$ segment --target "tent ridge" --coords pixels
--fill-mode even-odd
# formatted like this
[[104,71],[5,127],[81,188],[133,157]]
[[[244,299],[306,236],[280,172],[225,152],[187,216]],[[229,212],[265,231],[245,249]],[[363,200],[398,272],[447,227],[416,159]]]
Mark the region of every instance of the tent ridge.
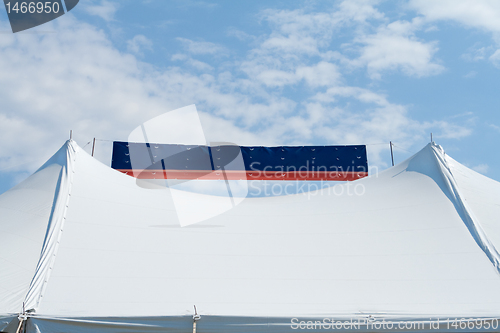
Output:
[[472,210],[464,199],[460,192],[459,187],[451,169],[446,159],[446,154],[441,146],[433,144],[432,142],[431,147],[440,167],[442,175],[450,193],[455,200],[455,206],[464,223],[477,244],[481,248],[495,268],[496,272],[500,274],[500,255],[499,253],[482,228],[478,220],[474,215]]
[[66,162],[61,169],[55,193],[52,209],[47,226],[47,230],[35,272],[23,303],[23,309],[30,312],[37,309],[42,298],[54,264],[62,235],[67,212],[70,200],[76,158],[79,148],[71,139],[66,142]]

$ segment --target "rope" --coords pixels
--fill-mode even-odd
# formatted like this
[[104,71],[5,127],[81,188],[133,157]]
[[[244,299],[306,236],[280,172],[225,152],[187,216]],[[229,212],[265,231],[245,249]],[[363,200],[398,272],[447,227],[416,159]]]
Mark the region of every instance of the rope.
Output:
[[86,144],[81,148],[83,149],[92,142],[89,142],[91,141],[87,142],[87,144]]
[[[387,142],[381,142],[377,143],[368,143],[362,144],[367,146],[374,145],[386,145],[389,143]],[[95,138],[96,141],[110,142],[114,142],[118,140],[115,140],[105,139]],[[342,144],[338,144],[339,146],[344,145]],[[280,146],[286,146],[284,145],[277,145]],[[400,148],[404,150],[406,149],[399,147]],[[90,142],[86,144],[88,145]],[[395,147],[394,143],[393,144]],[[320,144],[319,146],[321,146]]]
[[396,145],[393,143],[393,146],[405,151],[412,154],[414,154],[417,152],[413,152],[401,147]]
[[96,138],[96,141],[111,142],[113,142],[117,140],[102,139],[100,139]]

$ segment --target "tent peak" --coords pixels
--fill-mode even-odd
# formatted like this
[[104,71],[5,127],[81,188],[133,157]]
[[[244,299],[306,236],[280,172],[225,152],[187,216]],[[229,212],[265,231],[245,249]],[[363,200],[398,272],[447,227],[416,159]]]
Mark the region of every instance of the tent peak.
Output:
[[76,155],[80,149],[74,140],[69,139],[65,143],[52,158],[47,161],[37,172],[50,167],[58,166],[60,170],[55,191],[54,199],[41,252],[34,275],[31,282],[23,304],[28,309],[34,311],[38,308],[55,261],[60,239],[63,231],[70,200],[73,181],[75,171]]
[[67,163],[67,159],[70,153],[71,154],[77,153],[81,149],[75,141],[69,138],[60,148],[60,149],[35,172],[36,173],[52,165],[56,164],[64,167]]
[[451,164],[450,158],[446,154],[444,150],[441,146],[432,142],[406,161],[406,167],[405,171],[416,172],[423,174],[429,177],[434,181],[453,204],[457,212],[477,244],[481,248],[495,268],[500,274],[500,255],[494,245],[489,239],[465,199],[458,184],[454,174],[454,169]]

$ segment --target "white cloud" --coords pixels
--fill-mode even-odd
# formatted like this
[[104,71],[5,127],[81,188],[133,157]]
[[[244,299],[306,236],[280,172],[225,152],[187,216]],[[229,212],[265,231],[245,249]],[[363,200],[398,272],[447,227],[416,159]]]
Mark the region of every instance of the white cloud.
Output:
[[352,65],[359,66],[366,66],[370,77],[376,79],[380,79],[382,71],[389,70],[400,70],[404,73],[410,76],[421,77],[438,74],[443,71],[444,67],[435,62],[433,58],[438,49],[437,42],[424,42],[419,40],[413,35],[413,31],[417,28],[419,22],[395,21],[388,25],[380,27],[376,34],[366,35],[357,38],[356,42],[363,45],[360,50],[361,54],[359,58],[351,62]]
[[484,60],[487,56],[488,53],[492,53],[492,47],[472,47],[470,48],[469,48],[467,53],[463,54],[462,57],[464,60],[471,61],[477,61]]
[[[497,45],[500,44],[500,2],[496,0],[476,0],[472,1],[464,0],[443,0],[437,1],[415,0],[411,0],[409,5],[423,15],[428,22],[445,20],[457,22],[469,28],[474,28],[491,33]],[[463,55],[464,59],[472,61],[484,60],[490,52],[491,46],[475,49]],[[498,68],[497,52],[489,56],[489,60]]]
[[332,86],[335,84],[339,83],[341,75],[339,71],[337,66],[331,63],[322,61],[313,66],[302,66],[297,68],[296,73],[297,77],[305,80],[309,86],[314,87],[327,86]]
[[386,106],[390,104],[387,100],[385,96],[378,94],[367,89],[357,87],[343,86],[339,86],[328,89],[325,93],[318,93],[313,99],[323,102],[334,102],[337,97],[349,98],[350,97],[354,98],[364,103],[370,103],[374,104],[378,106]]
[[498,68],[500,68],[500,49],[497,49],[489,58],[489,60]]
[[426,123],[425,127],[428,128],[430,133],[432,128],[438,129],[431,132],[435,133],[434,137],[440,139],[460,139],[468,136],[472,134],[472,130],[471,128],[451,123],[444,121],[435,121],[430,123]]
[[193,54],[202,54],[221,55],[225,55],[227,52],[226,48],[223,47],[214,43],[202,41],[193,41],[189,39],[183,38],[177,38],[189,52]]
[[213,67],[206,63],[195,59],[187,55],[183,54],[174,54],[171,58],[172,61],[183,61],[188,65],[198,70],[207,72],[208,71],[212,71]]
[[[258,46],[251,50],[247,57],[241,64],[241,69],[250,77],[269,87],[281,87],[298,84],[303,81],[311,88],[332,86],[340,81],[341,75],[337,65],[329,61],[328,57],[324,55],[328,50],[334,30],[342,26],[350,15],[341,15],[345,10],[349,12],[351,8],[323,13],[309,13],[302,10],[264,10],[260,18],[272,27],[271,33],[260,37]],[[311,61],[311,57],[320,56],[319,60]],[[341,2],[340,7],[344,6]]]
[[487,164],[480,164],[476,166],[473,166],[472,169],[482,174],[487,174],[487,173],[489,169],[489,165]]
[[304,80],[308,86],[312,87],[331,86],[338,83],[341,77],[337,66],[331,63],[322,61],[312,66],[299,66],[295,69],[285,70],[266,68],[265,64],[260,66],[255,62],[250,62],[244,63],[244,67],[247,72],[267,86],[275,87],[279,87],[296,84],[301,81]]
[[487,123],[488,126],[499,132],[500,132],[500,126],[494,125],[496,124]]
[[297,78],[293,72],[289,72],[281,70],[273,69],[264,69],[261,71],[255,77],[266,85],[272,87],[279,87],[293,84],[297,82]]
[[269,36],[259,47],[263,50],[273,52],[292,53],[308,55],[319,54],[319,47],[324,44],[332,33],[332,29],[339,23],[338,19],[333,18],[331,14],[327,13],[305,13],[301,10],[288,11],[288,10],[267,10],[263,12],[262,19],[270,23],[273,28],[273,32]]
[[309,55],[319,54],[318,47],[318,43],[316,39],[312,37],[308,36],[304,36],[290,35],[291,36],[273,35],[262,44],[262,48],[290,53],[301,53]]
[[374,19],[380,20],[384,18],[384,14],[378,11],[378,10],[372,6],[376,4],[380,1],[366,0],[346,0],[339,4],[340,9],[337,15],[343,17],[348,18],[359,23],[365,23],[367,20]]
[[241,41],[254,40],[255,40],[256,37],[233,27],[227,30],[227,35],[230,36],[235,37]]
[[496,0],[476,0],[472,1],[466,0],[441,0],[437,1],[419,0],[410,0],[410,6],[422,14],[428,21],[445,20],[451,20],[459,22],[469,27],[479,28],[491,32],[500,32],[500,2]]
[[138,55],[143,55],[143,50],[153,51],[153,45],[152,41],[147,38],[146,36],[142,35],[137,35],[132,38],[132,39],[127,41],[127,47],[128,51]]
[[[302,10],[270,10],[264,11],[263,19],[270,23],[274,30],[252,53],[253,59],[244,65],[247,74],[260,77],[268,86],[281,86],[295,82],[293,73],[302,59],[306,57],[318,56],[327,61],[337,60],[350,68],[366,67],[369,76],[374,79],[380,79],[384,71],[400,71],[409,76],[421,77],[439,74],[445,68],[433,58],[438,50],[437,42],[429,42],[418,39],[414,33],[423,27],[423,20],[415,17],[411,22],[402,20],[388,23],[384,15],[374,8],[372,1],[344,1],[330,12],[322,13],[309,13]],[[354,41],[343,44],[344,53],[329,49],[334,35],[342,28],[356,26]],[[384,21],[373,33],[367,32],[372,30],[372,22]],[[353,60],[344,54],[354,52],[359,53],[359,57]]]
[[190,7],[210,9],[218,6],[218,4],[206,1],[185,0],[184,0],[179,2],[179,6],[182,7]]
[[465,75],[463,76],[466,78],[472,78],[476,77],[478,73],[476,72],[478,71],[471,71],[469,72]]
[[385,16],[373,7],[375,1],[357,0],[351,0],[341,2],[329,12],[307,12],[301,9],[295,10],[265,10],[262,14],[262,20],[266,21],[272,26],[273,31],[265,41],[259,46],[264,50],[273,50],[277,52],[291,53],[307,55],[316,55],[321,53],[320,49],[330,44],[332,36],[342,27],[352,25],[353,23],[363,25],[368,20],[373,19],[377,20],[381,19]]
[[117,3],[105,0],[101,0],[99,4],[93,4],[84,6],[84,10],[90,14],[95,15],[100,17],[106,21],[112,21],[114,20],[114,16],[118,8],[118,4]]
[[1,147],[0,162],[0,170],[18,171],[15,169],[27,170],[25,169],[33,170],[33,166],[27,164],[38,161],[46,155],[40,152],[32,151],[32,149],[19,149],[19,147],[29,147],[30,142],[44,142],[47,138],[47,133],[41,128],[35,124],[19,117],[4,114],[0,114],[0,131],[2,139],[5,140]]

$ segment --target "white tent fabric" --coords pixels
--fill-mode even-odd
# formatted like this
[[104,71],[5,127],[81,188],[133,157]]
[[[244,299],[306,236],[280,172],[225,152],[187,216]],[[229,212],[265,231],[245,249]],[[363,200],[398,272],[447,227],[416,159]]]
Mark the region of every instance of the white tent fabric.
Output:
[[[93,159],[72,141],[68,141],[46,164],[22,183],[0,196],[0,293],[0,329],[6,332],[16,332],[18,313],[28,310],[27,332],[107,331],[116,332],[158,331],[165,328],[181,332],[192,330],[194,305],[201,317],[197,324],[199,332],[292,331],[291,318],[386,319],[401,321],[406,319],[425,320],[452,318],[500,318],[500,312],[500,220],[500,184],[465,167],[449,157],[440,147],[432,143],[404,162],[377,175],[310,193],[276,197],[246,199],[232,210],[191,226],[180,227],[169,188],[138,187],[135,179],[115,171]],[[217,198],[205,196],[207,203]]]

